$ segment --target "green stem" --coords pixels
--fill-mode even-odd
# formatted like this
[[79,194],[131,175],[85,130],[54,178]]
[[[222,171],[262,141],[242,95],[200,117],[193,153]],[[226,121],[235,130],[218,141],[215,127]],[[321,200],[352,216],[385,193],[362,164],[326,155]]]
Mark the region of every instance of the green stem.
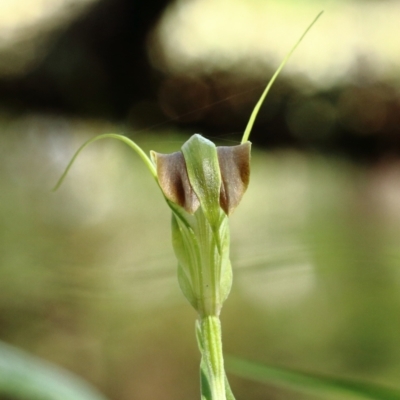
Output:
[[216,316],[205,316],[200,321],[199,325],[200,329],[201,341],[200,345],[202,353],[203,360],[208,386],[211,396],[211,400],[226,400],[225,375],[222,347],[221,324],[219,318]]

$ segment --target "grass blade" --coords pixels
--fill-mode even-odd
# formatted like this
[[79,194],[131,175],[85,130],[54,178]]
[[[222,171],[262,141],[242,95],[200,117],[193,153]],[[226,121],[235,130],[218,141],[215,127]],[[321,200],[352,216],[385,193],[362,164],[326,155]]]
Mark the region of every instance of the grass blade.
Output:
[[14,398],[20,398],[34,400],[106,400],[106,397],[86,383],[82,379],[68,371],[42,360],[3,342],[0,342],[0,395],[5,395]]
[[378,400],[400,400],[400,389],[383,387],[375,384],[368,383],[304,372],[257,363],[234,357],[226,357],[225,362],[228,371],[238,376],[284,388],[293,389],[299,392],[317,394],[336,394],[340,399],[340,396],[351,395],[356,396],[361,399]]

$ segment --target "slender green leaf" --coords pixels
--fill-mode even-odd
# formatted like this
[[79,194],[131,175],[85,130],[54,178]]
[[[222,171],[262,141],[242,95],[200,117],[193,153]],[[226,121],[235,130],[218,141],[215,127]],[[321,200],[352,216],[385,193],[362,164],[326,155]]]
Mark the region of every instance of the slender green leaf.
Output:
[[259,100],[254,108],[250,117],[244,133],[242,139],[241,143],[244,143],[248,141],[251,131],[258,113],[270,89],[280,73],[286,64],[288,60],[300,43],[311,28],[316,22],[322,14],[323,12],[322,10],[308,27],[285,57],[272,77],[266,87]]
[[75,160],[82,150],[90,144],[98,140],[108,138],[115,139],[119,140],[123,142],[133,149],[140,157],[144,162],[151,173],[156,180],[157,176],[156,171],[154,164],[151,160],[137,144],[128,138],[122,135],[116,134],[103,134],[90,139],[87,141],[77,150],[67,166],[64,172],[54,187],[52,191],[56,191],[61,185],[69,171]]
[[206,363],[203,356],[202,355],[200,366],[200,375],[201,395],[201,399],[204,400],[212,400],[212,396],[210,384],[209,380],[207,364]]
[[225,375],[225,386],[226,396],[226,400],[235,400],[235,398],[232,391],[228,380],[226,374]]
[[379,400],[400,400],[400,388],[390,388],[384,387],[374,384],[333,377],[281,368],[244,360],[230,356],[225,358],[225,363],[228,371],[241,377],[278,386],[285,388],[294,389],[300,392],[318,394],[336,394],[339,396],[351,395],[359,397],[360,399]]
[[77,376],[66,370],[31,355],[10,345],[0,342],[0,394],[6,395],[12,397],[33,400],[106,400],[106,397],[97,391]]

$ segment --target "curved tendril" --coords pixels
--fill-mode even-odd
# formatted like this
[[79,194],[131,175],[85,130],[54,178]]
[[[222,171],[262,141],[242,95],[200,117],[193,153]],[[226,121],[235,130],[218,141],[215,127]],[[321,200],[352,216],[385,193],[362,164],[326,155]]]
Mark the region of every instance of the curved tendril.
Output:
[[292,48],[287,54],[270,80],[260,98],[253,110],[243,135],[241,143],[247,142],[249,137],[256,118],[261,106],[265,99],[271,87],[288,60],[300,43],[311,28],[316,22],[322,14],[323,12],[322,10],[315,18],[313,21],[304,32],[296,43]]
[[133,149],[140,157],[144,162],[151,173],[157,181],[157,174],[156,169],[153,163],[150,159],[140,147],[134,142],[130,139],[125,136],[117,134],[103,134],[88,140],[77,150],[67,166],[65,170],[52,190],[56,191],[61,185],[77,157],[84,148],[90,144],[98,140],[108,138],[115,139],[119,140],[123,142]]

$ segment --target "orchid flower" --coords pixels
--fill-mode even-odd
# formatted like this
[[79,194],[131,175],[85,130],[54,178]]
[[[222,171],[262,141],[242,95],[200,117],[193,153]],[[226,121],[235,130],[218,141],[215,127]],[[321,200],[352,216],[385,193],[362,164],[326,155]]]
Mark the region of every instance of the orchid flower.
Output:
[[149,156],[134,142],[125,136],[117,134],[104,134],[93,138],[82,145],[74,155],[54,189],[59,187],[79,153],[89,144],[100,139],[109,138],[117,139],[127,144],[141,157],[159,186],[167,204],[172,212],[172,244],[178,263],[178,281],[183,294],[198,314],[196,325],[197,340],[202,357],[201,364],[201,400],[235,400],[225,374],[222,348],[220,314],[222,306],[229,294],[232,282],[232,271],[229,254],[230,240],[228,218],[239,204],[249,184],[250,172],[250,156],[251,144],[248,139],[258,112],[273,83],[295,49],[308,31],[322,13],[321,12],[303,34],[281,63],[262,94],[252,113],[242,138],[241,144],[236,146],[218,146],[196,133],[182,146],[181,151],[170,154],[162,154],[152,151]]

